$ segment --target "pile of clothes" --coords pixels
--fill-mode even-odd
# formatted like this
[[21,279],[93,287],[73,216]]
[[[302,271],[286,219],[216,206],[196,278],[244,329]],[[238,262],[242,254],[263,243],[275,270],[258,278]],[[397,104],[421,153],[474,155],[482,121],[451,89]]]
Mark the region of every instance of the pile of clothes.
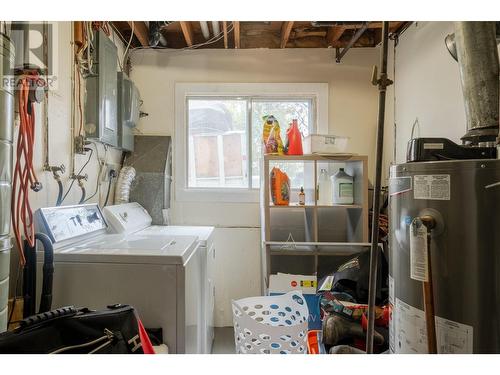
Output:
[[[340,345],[347,345],[365,351],[367,326],[370,256],[369,250],[357,255],[341,265],[335,271],[321,279],[318,285],[317,295],[320,303],[320,309],[322,324],[322,339],[327,352],[334,353],[338,351],[334,348]],[[374,352],[379,353],[387,351],[389,343],[389,334],[388,330],[390,313],[388,299],[389,295],[388,280],[388,262],[383,254],[379,259],[377,281],[375,319]]]

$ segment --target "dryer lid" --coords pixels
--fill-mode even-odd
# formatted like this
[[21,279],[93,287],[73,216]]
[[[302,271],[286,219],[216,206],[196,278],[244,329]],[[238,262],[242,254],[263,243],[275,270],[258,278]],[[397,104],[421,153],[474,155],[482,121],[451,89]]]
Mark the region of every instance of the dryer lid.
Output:
[[213,234],[215,228],[210,226],[186,226],[170,225],[166,226],[160,225],[153,225],[144,229],[139,232],[140,234],[157,236],[158,235],[185,236],[196,236],[201,246],[210,248],[213,242]]
[[162,265],[175,264],[186,264],[198,248],[197,237],[149,236],[132,234],[128,236],[110,235],[101,236],[94,241],[79,245],[66,247],[55,251],[54,255],[55,261],[74,262],[111,263],[117,263],[158,264]]

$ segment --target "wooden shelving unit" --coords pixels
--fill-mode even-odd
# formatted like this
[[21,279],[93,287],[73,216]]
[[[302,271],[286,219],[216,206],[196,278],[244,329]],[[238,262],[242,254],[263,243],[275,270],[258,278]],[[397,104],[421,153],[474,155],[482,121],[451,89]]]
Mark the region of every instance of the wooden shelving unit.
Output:
[[[367,156],[359,155],[333,155],[329,156],[313,155],[291,156],[265,155],[261,167],[261,197],[260,201],[261,211],[263,288],[266,292],[270,273],[280,272],[314,274],[320,276],[336,263],[334,257],[340,258],[340,262],[346,257],[369,247],[368,218],[368,179],[367,175],[368,161]],[[320,170],[325,168],[330,176],[336,173],[342,166],[354,179],[354,203],[349,205],[332,204],[328,205],[318,203],[317,189]],[[270,172],[275,166],[286,172],[291,180],[291,197],[289,206],[277,206],[272,203],[270,192]],[[303,186],[306,197],[306,205],[298,205],[298,193]]]

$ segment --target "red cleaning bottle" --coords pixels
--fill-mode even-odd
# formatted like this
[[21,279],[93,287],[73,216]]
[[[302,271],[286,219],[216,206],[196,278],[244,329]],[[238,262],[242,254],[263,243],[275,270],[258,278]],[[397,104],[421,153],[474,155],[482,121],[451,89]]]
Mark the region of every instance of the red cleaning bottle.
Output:
[[291,124],[287,130],[287,136],[288,142],[287,155],[303,155],[302,140],[302,135],[298,127],[297,119],[293,119]]

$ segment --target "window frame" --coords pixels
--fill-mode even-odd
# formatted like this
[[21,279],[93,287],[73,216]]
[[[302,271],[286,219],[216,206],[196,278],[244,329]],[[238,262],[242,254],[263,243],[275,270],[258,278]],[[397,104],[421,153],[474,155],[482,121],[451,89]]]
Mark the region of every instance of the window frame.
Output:
[[[174,196],[176,201],[187,202],[214,202],[257,203],[259,199],[259,189],[251,187],[251,173],[249,169],[249,185],[245,188],[228,188],[224,187],[202,188],[188,188],[188,162],[189,158],[188,133],[188,99],[193,98],[236,99],[241,98],[249,99],[247,105],[251,107],[251,100],[282,100],[305,99],[312,100],[313,108],[313,132],[321,134],[328,134],[328,83],[175,83],[175,90],[174,104],[175,112],[175,121],[173,145]],[[247,131],[247,148],[248,162],[251,163],[251,131]],[[246,121],[251,128],[251,113]]]

